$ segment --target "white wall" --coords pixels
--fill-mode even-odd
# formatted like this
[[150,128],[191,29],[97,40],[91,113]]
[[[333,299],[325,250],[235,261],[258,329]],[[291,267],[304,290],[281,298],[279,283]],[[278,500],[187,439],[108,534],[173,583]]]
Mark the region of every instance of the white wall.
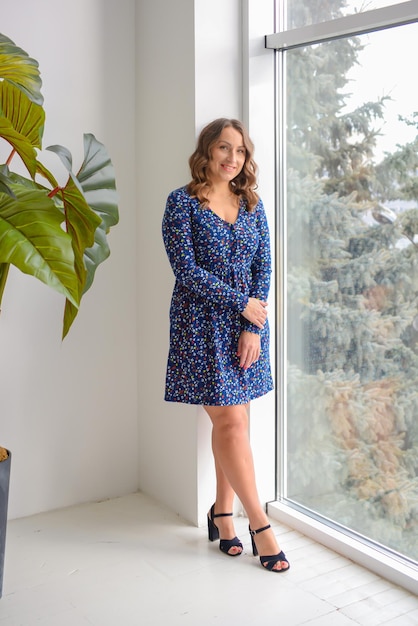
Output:
[[[274,31],[274,0],[245,0],[246,12],[244,16],[244,29],[243,116],[255,145],[255,159],[259,167],[259,192],[263,200],[268,218],[271,237],[273,269],[268,311],[271,335],[271,362],[277,388],[279,378],[275,359],[277,296],[275,288],[276,278],[276,268],[274,262],[277,258],[275,247],[275,228],[276,224],[275,205],[275,138],[273,134],[275,111],[274,76],[274,56],[271,50],[266,49],[264,43],[264,35]],[[276,397],[274,393],[270,393],[253,402],[251,409],[251,439],[259,491],[262,502],[267,502],[276,499],[275,487],[276,467]],[[279,387],[278,398],[283,393]]]
[[[170,0],[138,2],[137,23],[138,182],[139,222],[139,318],[140,352],[139,356],[140,488],[163,502],[182,516],[196,523],[204,524],[206,513],[214,497],[214,474],[210,446],[210,431],[209,420],[201,408],[164,403],[163,399],[165,370],[168,346],[168,315],[173,279],[161,240],[161,222],[167,195],[171,190],[189,181],[189,171],[187,161],[194,148],[197,134],[204,124],[219,116],[242,118],[244,110],[243,93],[244,70],[246,83],[250,72],[255,76],[260,69],[243,63],[243,46],[242,12],[247,4],[238,0],[182,0],[174,3]],[[259,450],[256,454],[262,500],[274,499],[274,393],[266,398],[255,402],[252,411],[252,431]],[[263,36],[252,33],[257,42],[254,54],[258,57],[263,50]],[[266,119],[270,121],[275,107],[271,98],[262,108],[270,113]],[[265,156],[271,174],[273,137]],[[272,6],[271,0],[261,0],[261,4]],[[271,213],[275,203],[269,201]],[[269,186],[274,189],[272,176]]]
[[152,2],[139,2],[137,16],[137,57],[138,147],[139,254],[140,280],[139,305],[140,351],[139,361],[140,413],[140,487],[186,518],[196,523],[202,521],[214,495],[213,464],[211,456],[209,421],[202,409],[192,406],[184,406],[163,402],[164,382],[168,345],[168,318],[173,278],[161,240],[161,222],[167,196],[171,190],[188,182],[190,176],[187,161],[195,146],[197,133],[205,123],[218,116],[241,116],[240,16],[238,0],[212,0],[182,0],[174,3],[169,0],[156,0]]
[[1,0],[1,30],[40,62],[47,117],[44,147],[56,142],[66,146],[73,152],[75,168],[81,163],[83,132],[93,132],[108,148],[116,169],[120,200],[121,222],[110,235],[111,258],[97,270],[95,283],[82,302],[81,311],[65,341],[61,343],[62,298],[36,281],[15,271],[11,273],[4,297],[0,322],[0,444],[11,449],[13,454],[9,510],[10,518],[77,503],[135,491],[138,485],[136,338],[137,277],[135,228],[136,218],[134,181],[135,130],[134,81],[135,2],[112,0],[17,0],[12,3]]
[[187,157],[194,143],[194,23],[193,0],[156,0],[144,2],[139,0],[137,4],[136,26],[137,46],[137,165],[136,170],[138,214],[138,301],[137,305],[139,330],[138,377],[139,399],[139,466],[140,488],[145,492],[152,495],[189,519],[195,519],[196,467],[196,431],[195,408],[170,406],[163,401],[165,368],[168,340],[168,312],[173,280],[163,246],[161,235],[161,221],[168,192],[187,181]]
[[[14,271],[5,293],[0,328],[0,443],[13,450],[10,517],[17,517],[78,502],[115,496],[141,488],[194,523],[202,523],[214,496],[214,478],[209,421],[201,408],[164,403],[163,397],[168,341],[168,315],[173,279],[161,240],[161,221],[168,192],[189,180],[188,160],[202,125],[218,116],[240,117],[247,121],[256,144],[256,157],[261,167],[260,190],[273,220],[272,138],[253,119],[252,110],[270,121],[274,105],[265,83],[272,56],[263,49],[263,25],[253,20],[249,47],[243,27],[247,2],[238,0],[76,0],[18,0],[2,12],[1,30],[39,60],[43,76],[48,124],[44,144],[59,143],[68,146],[79,163],[82,132],[92,132],[107,145],[115,163],[120,197],[121,223],[110,233],[111,257],[97,272],[95,284],[84,300],[79,317],[64,344],[60,340],[63,299],[35,281]],[[253,403],[251,416],[253,441],[262,500],[274,498],[274,393]],[[257,15],[266,17],[273,0],[249,0]],[[248,99],[242,96],[250,83],[255,85]]]

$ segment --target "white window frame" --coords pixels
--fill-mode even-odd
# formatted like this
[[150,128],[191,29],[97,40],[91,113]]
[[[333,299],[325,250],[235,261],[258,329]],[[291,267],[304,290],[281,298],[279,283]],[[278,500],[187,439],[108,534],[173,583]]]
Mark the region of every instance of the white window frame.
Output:
[[[277,85],[275,106],[276,146],[276,214],[275,218],[277,235],[276,256],[276,317],[276,368],[277,450],[281,465],[276,464],[277,482],[277,500],[268,504],[268,514],[311,538],[414,593],[418,587],[418,571],[415,563],[388,551],[379,545],[360,537],[346,528],[345,533],[341,527],[314,514],[308,516],[305,510],[286,501],[286,469],[285,376],[286,356],[285,352],[286,322],[285,279],[286,271],[284,243],[286,239],[284,214],[285,199],[285,156],[283,131],[284,125],[284,75],[285,51],[299,46],[331,40],[343,36],[360,34],[385,29],[418,21],[418,0],[412,0],[403,3],[360,13],[314,25],[283,32],[277,32],[265,36],[265,49],[276,50],[274,79]],[[247,0],[249,8],[257,0]],[[249,123],[251,128],[251,112],[249,108]],[[251,102],[251,88],[249,97]]]

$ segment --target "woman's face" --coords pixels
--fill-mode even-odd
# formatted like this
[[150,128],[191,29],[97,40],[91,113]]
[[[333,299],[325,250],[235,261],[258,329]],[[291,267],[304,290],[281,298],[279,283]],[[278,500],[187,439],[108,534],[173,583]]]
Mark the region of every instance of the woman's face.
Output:
[[209,161],[207,175],[212,183],[220,183],[229,182],[235,178],[241,171],[244,165],[246,156],[246,151],[241,133],[232,127],[225,127],[219,137],[211,149],[211,156]]

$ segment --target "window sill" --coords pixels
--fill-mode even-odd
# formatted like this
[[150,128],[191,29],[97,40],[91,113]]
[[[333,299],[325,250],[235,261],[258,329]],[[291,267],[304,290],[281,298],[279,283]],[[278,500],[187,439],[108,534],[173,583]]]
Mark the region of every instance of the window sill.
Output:
[[325,546],[374,572],[381,577],[385,578],[415,594],[418,588],[418,569],[411,563],[410,565],[393,556],[385,554],[374,548],[366,545],[362,542],[344,534],[337,530],[294,509],[282,502],[277,501],[268,503],[268,515],[273,519],[280,521]]

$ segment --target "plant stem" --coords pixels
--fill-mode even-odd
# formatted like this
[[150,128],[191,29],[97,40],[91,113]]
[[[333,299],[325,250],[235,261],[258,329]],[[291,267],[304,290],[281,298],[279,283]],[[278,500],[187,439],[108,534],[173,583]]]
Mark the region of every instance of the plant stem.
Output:
[[9,166],[17,150],[13,149],[10,154],[6,162],[6,165]]
[[49,192],[48,195],[49,198],[53,198],[56,194],[62,190],[63,189],[59,186],[57,187],[56,187]]
[[6,283],[9,270],[10,264],[6,263],[2,263],[1,265],[0,263],[0,312],[1,310],[1,304],[4,291]]

